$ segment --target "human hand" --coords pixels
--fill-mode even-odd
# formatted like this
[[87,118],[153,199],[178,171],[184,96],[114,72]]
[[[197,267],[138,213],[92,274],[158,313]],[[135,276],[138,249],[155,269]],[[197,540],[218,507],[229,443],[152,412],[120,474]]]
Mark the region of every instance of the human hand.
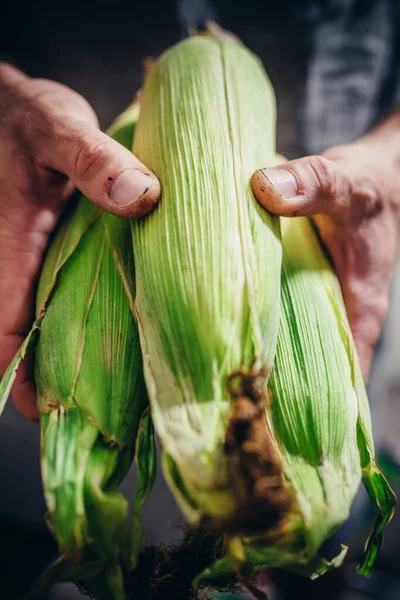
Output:
[[[81,96],[63,85],[42,79],[31,79],[7,64],[0,63],[0,329],[0,379],[23,340],[33,321],[35,286],[49,238],[55,227],[75,186],[100,207],[120,217],[138,217],[150,211],[158,201],[160,190],[158,180],[133,154],[99,130],[97,119],[91,107]],[[27,418],[37,419],[35,386],[33,382],[32,363],[27,359],[19,370],[11,393],[16,406]]]
[[285,163],[277,167],[258,171],[254,175],[252,181],[253,192],[260,203],[272,213],[285,217],[302,216],[312,216],[331,258],[341,284],[344,300],[364,376],[368,377],[374,346],[378,340],[387,310],[390,280],[396,257],[400,220],[400,170],[396,152],[390,153],[390,144],[384,144],[385,137],[379,131],[367,136],[354,143],[335,147],[328,150],[321,156],[311,156]]

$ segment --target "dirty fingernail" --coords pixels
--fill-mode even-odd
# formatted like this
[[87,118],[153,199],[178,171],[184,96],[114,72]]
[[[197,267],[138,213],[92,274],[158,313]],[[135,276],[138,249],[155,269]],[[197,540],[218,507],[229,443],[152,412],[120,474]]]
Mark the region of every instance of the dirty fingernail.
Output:
[[278,192],[284,199],[289,199],[297,195],[297,185],[296,181],[294,177],[290,172],[285,169],[276,169],[273,168],[269,169],[262,169],[261,172],[268,181]]
[[118,176],[111,187],[110,198],[116,204],[121,207],[127,206],[134,203],[140,199],[153,183],[153,179],[149,176],[136,169],[131,169],[123,172]]

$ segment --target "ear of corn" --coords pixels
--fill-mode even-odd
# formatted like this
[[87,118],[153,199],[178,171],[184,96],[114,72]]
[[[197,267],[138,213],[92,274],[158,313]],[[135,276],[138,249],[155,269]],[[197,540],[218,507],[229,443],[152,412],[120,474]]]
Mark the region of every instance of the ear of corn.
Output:
[[148,218],[133,224],[134,253],[137,266],[137,296],[135,305],[141,337],[147,385],[152,401],[153,420],[169,457],[175,463],[200,513],[218,521],[223,516],[235,518],[235,502],[231,489],[228,460],[222,451],[232,401],[227,389],[227,377],[239,368],[249,375],[249,382],[265,381],[275,353],[279,307],[281,256],[279,221],[260,208],[252,196],[249,182],[254,166],[271,162],[274,151],[274,127],[275,113],[272,89],[259,63],[245,50],[233,43],[220,43],[206,38],[196,37],[186,41],[163,56],[149,74],[144,92],[142,108],[134,143],[134,152],[161,177],[163,193],[160,205]]
[[[35,345],[35,376],[41,425],[42,476],[48,510],[47,521],[59,545],[62,558],[49,568],[30,596],[35,598],[59,578],[66,579],[79,575],[96,598],[123,598],[123,568],[129,568],[130,552],[136,555],[142,541],[140,511],[154,481],[155,467],[155,447],[144,382],[138,334],[133,312],[135,285],[130,224],[99,209],[82,196],[76,206],[64,220],[47,254],[37,293],[37,319],[31,333],[2,381],[4,402],[10,388],[15,372],[29,345]],[[138,491],[134,504],[134,549],[131,550],[126,524],[128,504],[117,488],[133,461],[136,443],[139,481]],[[110,133],[117,140],[131,148],[138,107],[135,103],[115,123]],[[146,451],[146,456],[139,457],[139,451]]]
[[[318,555],[319,546],[347,518],[351,503],[361,478],[378,513],[374,529],[367,542],[364,561],[358,570],[361,574],[369,575],[381,543],[383,531],[393,514],[396,499],[385,478],[375,463],[369,411],[365,389],[349,328],[338,282],[320,247],[312,226],[307,219],[281,219],[283,248],[281,316],[275,365],[270,378],[272,431],[278,440],[284,456],[284,471],[297,498],[297,509],[301,518],[296,537],[293,531],[277,540],[268,536],[243,540],[247,565],[285,566],[297,573],[314,578],[340,565],[348,549],[344,547],[335,559],[329,561]],[[228,574],[235,566],[233,557],[227,556],[202,573],[197,579],[210,578],[221,572]]]
[[[42,468],[45,494],[49,510],[49,523],[63,554],[78,562],[82,548],[90,542],[97,555],[119,563],[128,504],[116,488],[131,464],[139,421],[146,404],[146,395],[141,373],[141,361],[136,328],[132,312],[134,292],[132,253],[127,232],[129,224],[98,210],[83,198],[69,223],[65,224],[49,254],[49,263],[55,270],[45,268],[38,294],[38,311],[44,311],[35,359],[35,374],[42,425]],[[122,575],[116,566],[112,570],[108,584],[113,595],[123,597]],[[46,283],[51,276],[50,288]]]
[[394,510],[394,494],[375,464],[368,403],[345,312],[338,282],[323,254],[311,225],[306,219],[282,220],[283,237],[281,242],[279,220],[259,210],[249,188],[250,175],[261,165],[273,164],[275,109],[271,87],[257,60],[239,44],[197,36],[178,45],[163,55],[147,78],[133,152],[160,177],[163,193],[161,204],[151,216],[132,225],[137,279],[136,311],[144,359],[144,369],[155,425],[163,445],[163,471],[188,519],[222,529],[227,535],[228,555],[208,571],[207,575],[239,568],[241,564],[283,566],[314,577],[338,565],[344,559],[345,549],[331,562],[317,555],[321,544],[345,521],[362,476],[379,514],[361,570],[368,574],[381,541],[381,535]]

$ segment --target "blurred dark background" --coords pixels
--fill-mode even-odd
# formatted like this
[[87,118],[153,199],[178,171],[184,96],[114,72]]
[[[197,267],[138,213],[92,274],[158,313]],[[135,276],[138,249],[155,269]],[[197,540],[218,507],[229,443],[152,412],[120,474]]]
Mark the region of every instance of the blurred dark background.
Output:
[[[277,138],[278,151],[290,158],[318,152],[333,144],[353,141],[399,100],[398,2],[394,0],[326,0],[214,1],[205,0],[159,1],[70,1],[64,2],[13,0],[3,9],[0,55],[18,66],[31,76],[50,78],[68,85],[83,95],[96,110],[103,129],[129,103],[142,82],[142,60],[148,56],[156,56],[186,35],[189,27],[200,27],[210,18],[237,34],[262,59],[276,91],[278,111]],[[45,524],[39,465],[39,427],[24,420],[10,402],[0,423],[0,599],[17,600],[57,551]],[[272,600],[316,599],[361,600],[376,598],[396,600],[400,597],[400,549],[397,541],[400,530],[400,515],[388,530],[384,548],[373,576],[368,580],[355,575],[355,567],[373,519],[364,493],[360,492],[350,521],[331,544],[337,548],[339,539],[349,543],[351,551],[343,569],[311,583],[288,574],[274,575]],[[392,482],[400,490],[398,431],[400,427],[400,377],[398,364],[400,320],[399,314],[400,280],[397,276],[393,287],[391,309],[372,373],[370,393],[377,442]],[[179,539],[181,532],[173,526],[180,514],[160,475],[150,501],[145,511],[146,541],[157,545]],[[45,600],[75,599],[81,596],[71,584],[56,587]],[[122,487],[127,496],[131,498],[136,475],[132,472]]]
[[147,56],[156,56],[185,36],[189,26],[201,27],[208,18],[218,18],[219,22],[236,33],[258,54],[263,57],[268,72],[280,97],[280,149],[291,155],[301,153],[300,136],[294,133],[300,129],[299,109],[302,105],[301,96],[304,87],[307,58],[310,52],[310,34],[305,29],[310,28],[313,17],[305,10],[309,1],[282,3],[278,0],[274,0],[264,3],[253,0],[224,2],[206,0],[124,1],[88,1],[70,0],[66,3],[39,0],[35,2],[15,1],[8,4],[0,43],[3,57],[7,55],[31,76],[53,78],[73,88],[86,97],[96,110],[103,127],[107,126],[112,118],[125,108],[142,81],[142,59]]

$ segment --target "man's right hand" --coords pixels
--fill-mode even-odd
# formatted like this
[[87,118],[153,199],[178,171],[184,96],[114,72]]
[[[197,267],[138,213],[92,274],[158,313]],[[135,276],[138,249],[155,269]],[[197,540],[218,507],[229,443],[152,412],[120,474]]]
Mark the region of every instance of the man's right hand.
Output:
[[368,377],[374,347],[380,335],[388,304],[389,288],[396,257],[400,227],[400,188],[399,159],[400,119],[396,115],[356,142],[328,149],[320,156],[310,156],[288,162],[275,168],[257,171],[252,180],[254,194],[261,204],[272,213],[286,217],[311,216],[329,253],[340,281],[351,328],[365,379]]

